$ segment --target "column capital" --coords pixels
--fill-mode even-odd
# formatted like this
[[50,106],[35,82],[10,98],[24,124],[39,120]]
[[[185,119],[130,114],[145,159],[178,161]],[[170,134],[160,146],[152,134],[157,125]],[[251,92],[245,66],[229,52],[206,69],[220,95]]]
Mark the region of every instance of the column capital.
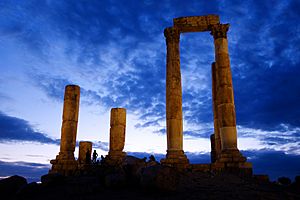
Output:
[[166,41],[171,41],[178,42],[179,44],[180,36],[180,32],[177,28],[173,27],[167,27],[169,28],[165,28],[164,33],[165,38],[166,36]]
[[211,32],[210,34],[213,35],[214,39],[223,38],[227,38],[227,32],[229,29],[229,24],[214,24],[216,25],[212,25],[210,26]]

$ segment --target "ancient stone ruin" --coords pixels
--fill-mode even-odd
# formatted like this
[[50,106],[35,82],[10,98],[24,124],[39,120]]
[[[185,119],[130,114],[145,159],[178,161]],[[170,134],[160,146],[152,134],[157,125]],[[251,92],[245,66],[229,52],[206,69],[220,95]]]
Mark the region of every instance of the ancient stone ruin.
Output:
[[[236,171],[247,174],[252,174],[252,166],[240,152],[237,147],[237,135],[235,109],[231,71],[228,49],[227,32],[229,28],[229,24],[221,24],[218,15],[209,15],[205,16],[187,17],[175,18],[173,21],[173,26],[165,29],[164,34],[166,38],[167,49],[166,80],[166,111],[167,151],[166,158],[161,160],[161,165],[170,166],[176,168],[218,172],[227,171]],[[180,34],[188,32],[203,32],[208,30],[214,39],[215,53],[215,60],[212,64],[212,89],[213,103],[214,125],[214,134],[210,136],[211,144],[211,164],[190,164],[188,159],[183,150],[183,127],[182,104],[182,93],[179,50]],[[70,175],[82,168],[83,165],[91,165],[87,161],[87,157],[92,151],[92,142],[80,142],[79,157],[77,162],[74,157],[74,153],[76,142],[80,90],[79,86],[71,85],[67,85],[65,91],[60,151],[55,160],[51,160],[52,168],[49,173],[60,173],[64,175]],[[122,164],[127,153],[123,152],[125,141],[126,119],[126,110],[123,108],[111,108],[109,152],[105,159],[105,163],[113,166]]]

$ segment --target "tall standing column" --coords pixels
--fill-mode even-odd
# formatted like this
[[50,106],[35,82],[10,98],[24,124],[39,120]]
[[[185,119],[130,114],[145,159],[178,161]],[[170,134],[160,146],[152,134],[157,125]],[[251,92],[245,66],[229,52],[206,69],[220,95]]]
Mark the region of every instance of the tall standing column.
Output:
[[188,161],[183,151],[183,130],[182,107],[182,88],[181,83],[180,60],[179,47],[180,33],[178,29],[173,27],[165,28],[164,34],[166,38],[167,50],[166,80],[166,112],[167,134],[167,155],[165,160],[162,160],[162,162],[174,164],[179,163],[187,163]]
[[222,151],[237,150],[237,142],[236,119],[234,101],[233,92],[232,79],[230,65],[228,49],[227,32],[229,28],[229,24],[218,24],[211,26],[211,33],[214,37],[215,53],[216,67],[218,80],[217,89],[217,100],[218,104],[217,108],[218,122],[220,134],[221,139]]
[[218,81],[216,64],[214,61],[212,64],[212,99],[214,122],[214,137],[211,139],[214,139],[215,157],[216,158],[217,158],[221,151],[221,143],[219,126],[218,117],[218,110],[217,93],[217,89]]
[[76,85],[67,85],[65,88],[64,102],[63,111],[61,132],[60,151],[56,158],[56,159],[50,161],[52,167],[49,173],[59,173],[65,175],[72,175],[76,171],[78,166],[76,160],[75,162],[74,154],[76,143],[77,128],[78,120],[79,107],[80,91],[80,87]]
[[110,122],[110,136],[108,157],[107,161],[113,164],[117,163],[122,161],[122,160],[126,155],[125,151],[124,153],[123,151],[125,143],[126,120],[126,109],[124,108],[113,108],[111,109]]
[[62,159],[70,160],[74,160],[74,154],[76,143],[77,128],[78,120],[79,107],[80,91],[80,87],[76,85],[67,85],[65,88],[63,114],[62,121],[63,119],[61,130],[61,138],[60,149],[59,158]]

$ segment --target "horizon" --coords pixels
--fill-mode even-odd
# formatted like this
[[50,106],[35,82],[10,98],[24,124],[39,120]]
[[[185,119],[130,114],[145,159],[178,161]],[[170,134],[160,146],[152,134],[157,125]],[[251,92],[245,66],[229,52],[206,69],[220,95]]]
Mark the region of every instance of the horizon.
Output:
[[[280,176],[293,177],[300,174],[300,92],[300,67],[299,2],[294,0],[272,3],[266,0],[258,2],[248,1],[242,3],[234,1],[192,1],[186,2],[179,0],[170,2],[153,0],[136,1],[132,0],[125,3],[105,1],[76,2],[60,1],[37,1],[33,0],[22,2],[9,0],[0,2],[0,55],[0,135],[0,178],[20,173],[27,177],[39,176],[50,168],[50,160],[55,158],[59,151],[60,129],[61,128],[64,87],[69,84],[79,85],[81,89],[77,141],[92,141],[94,149],[101,155],[107,155],[109,139],[109,110],[114,107],[124,107],[127,111],[126,137],[124,150],[140,157],[153,154],[160,158],[165,155],[167,148],[165,118],[165,87],[166,47],[163,29],[173,25],[173,18],[214,14],[219,15],[221,23],[229,23],[228,40],[235,101],[238,136],[238,147],[253,164],[254,173],[268,174],[273,180]],[[210,163],[210,136],[213,132],[213,121],[211,87],[211,64],[214,60],[213,37],[207,33],[182,33],[180,40],[180,51],[183,92],[184,150],[193,163]],[[74,157],[79,156],[77,145]]]

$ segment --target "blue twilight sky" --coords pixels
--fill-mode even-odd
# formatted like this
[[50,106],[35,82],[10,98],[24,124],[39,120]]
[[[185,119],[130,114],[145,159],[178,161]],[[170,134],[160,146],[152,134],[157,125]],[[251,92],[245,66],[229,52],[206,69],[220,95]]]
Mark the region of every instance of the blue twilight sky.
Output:
[[[95,0],[84,1],[76,0],[0,0],[0,178],[17,173],[33,179],[38,175],[46,173],[49,167],[49,160],[54,158],[59,150],[59,144],[64,88],[66,84],[78,84],[81,88],[80,110],[77,140],[88,140],[94,142],[94,148],[101,154],[107,154],[109,131],[109,113],[111,107],[125,107],[127,111],[126,150],[140,156],[153,153],[160,157],[165,153],[166,147],[165,124],[165,72],[166,48],[163,29],[172,25],[172,19],[177,17],[213,14],[220,15],[221,23],[231,23],[228,37],[234,88],[238,131],[238,146],[254,165],[254,172],[259,173],[268,173],[273,178],[283,175],[292,177],[300,173],[300,25],[300,0],[249,0],[245,1],[231,0]],[[183,96],[184,126],[184,149],[188,154],[191,161],[197,163],[209,162],[210,143],[209,136],[213,131],[213,120],[211,102],[211,64],[214,60],[213,37],[208,33],[182,33],[180,43]]]

